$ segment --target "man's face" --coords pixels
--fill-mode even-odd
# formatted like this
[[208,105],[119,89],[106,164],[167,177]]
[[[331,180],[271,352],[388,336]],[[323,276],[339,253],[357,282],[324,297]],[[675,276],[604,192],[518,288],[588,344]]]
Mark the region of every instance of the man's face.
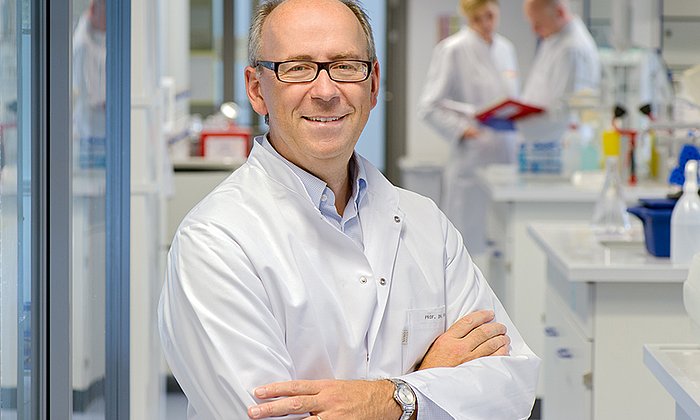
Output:
[[106,6],[104,1],[92,1],[90,5],[90,10],[89,14],[90,18],[90,22],[94,29],[104,32],[106,31]]
[[560,12],[557,7],[544,4],[540,1],[534,0],[526,0],[524,4],[524,12],[531,24],[533,32],[535,32],[540,38],[545,38],[556,33],[561,29],[560,20]]
[[[249,98],[256,112],[262,115],[269,114],[270,139],[278,151],[289,160],[306,169],[333,162],[347,164],[357,141],[368,119],[370,111],[376,104],[379,87],[379,68],[376,62],[372,66],[372,75],[364,82],[346,83],[332,81],[323,69],[314,81],[303,83],[285,83],[278,80],[272,70],[260,68],[254,69],[249,66],[246,70],[246,81]],[[352,59],[369,60],[367,41],[361,26],[352,11],[336,0],[289,0],[276,8],[267,18],[262,29],[261,50],[257,59],[271,61],[302,59],[323,62],[345,58]]]
[[491,42],[497,26],[499,18],[499,8],[497,4],[493,2],[490,2],[485,4],[481,7],[474,11],[474,13],[467,17],[468,23],[471,28],[480,35],[480,37],[489,42]]

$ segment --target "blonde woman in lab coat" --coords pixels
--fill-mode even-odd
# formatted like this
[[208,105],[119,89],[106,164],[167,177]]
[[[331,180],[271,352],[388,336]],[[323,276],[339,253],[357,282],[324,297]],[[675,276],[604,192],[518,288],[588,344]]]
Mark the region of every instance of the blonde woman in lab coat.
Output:
[[497,0],[461,0],[460,5],[469,26],[442,41],[435,47],[427,80],[421,100],[419,112],[420,117],[452,145],[452,151],[446,167],[443,182],[442,209],[461,233],[472,256],[486,252],[485,223],[488,197],[477,182],[476,169],[494,163],[511,163],[515,161],[516,132],[512,130],[496,130],[480,124],[474,117],[475,111],[506,97],[518,96],[519,84],[517,61],[514,46],[509,40],[495,32],[499,19],[499,5]]

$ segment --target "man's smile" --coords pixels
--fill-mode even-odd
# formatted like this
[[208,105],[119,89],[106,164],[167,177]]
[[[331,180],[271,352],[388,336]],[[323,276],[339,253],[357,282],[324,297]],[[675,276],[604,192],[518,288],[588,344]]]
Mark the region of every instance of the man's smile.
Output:
[[301,116],[305,120],[313,123],[330,124],[339,122],[345,119],[349,113],[344,115],[328,116]]

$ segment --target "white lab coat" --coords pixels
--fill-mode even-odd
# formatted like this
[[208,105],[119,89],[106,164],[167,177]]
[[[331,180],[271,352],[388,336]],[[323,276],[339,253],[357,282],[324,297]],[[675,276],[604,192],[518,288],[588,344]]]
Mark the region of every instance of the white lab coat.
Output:
[[[419,116],[453,145],[445,170],[441,207],[461,233],[470,253],[480,254],[486,251],[486,213],[488,205],[488,197],[476,178],[476,169],[494,163],[511,163],[515,162],[517,134],[513,131],[496,131],[479,124],[474,117],[474,112],[507,97],[518,96],[519,83],[517,61],[512,42],[495,33],[491,46],[469,27],[464,29],[440,42],[435,48],[419,107]],[[460,141],[464,131],[469,125],[480,129],[480,134],[477,138]]]
[[95,138],[105,138],[106,102],[106,34],[93,28],[90,23],[88,13],[86,12],[81,16],[73,36],[73,88],[75,100],[74,113],[74,124],[75,136],[82,139]]
[[[539,360],[525,343],[464,248],[457,232],[431,200],[393,186],[366,160],[368,190],[358,209],[365,251],[321,216],[299,179],[285,163],[262,147],[257,138],[248,162],[230,176],[191,211],[179,227],[169,253],[166,278],[159,307],[159,322],[164,352],[174,374],[189,400],[189,419],[220,419],[245,418],[246,408],[256,402],[251,390],[266,383],[296,379],[361,379],[401,376],[456,419],[518,419],[528,417],[537,384]],[[512,341],[511,356],[482,358],[454,368],[441,368],[412,372],[434,339],[460,317],[476,309],[495,309],[496,319],[506,325]]]
[[542,40],[539,46],[522,95],[523,102],[538,105],[553,112],[566,108],[565,103],[572,94],[584,89],[590,89],[595,90],[599,88],[601,73],[600,60],[595,42],[580,18],[574,17],[561,31]]

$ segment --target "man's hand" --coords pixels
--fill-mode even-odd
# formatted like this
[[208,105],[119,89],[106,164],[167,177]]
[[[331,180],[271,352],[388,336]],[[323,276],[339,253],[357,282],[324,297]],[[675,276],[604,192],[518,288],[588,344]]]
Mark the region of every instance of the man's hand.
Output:
[[432,343],[418,370],[437,367],[454,367],[471,360],[486,356],[509,355],[510,338],[506,334],[506,326],[492,321],[494,317],[493,311],[478,311],[469,314],[460,319]]
[[464,130],[461,140],[462,141],[471,140],[477,137],[480,133],[480,132],[477,128],[470,126]]
[[309,414],[311,419],[317,420],[314,416],[318,415],[324,420],[365,419],[372,420],[397,419],[401,416],[402,410],[393,398],[394,386],[391,382],[384,380],[371,381],[351,380],[297,380],[268,384],[255,389],[254,393],[257,398],[266,400],[281,397],[277,400],[249,407],[248,416],[252,419],[258,419],[291,414]]

